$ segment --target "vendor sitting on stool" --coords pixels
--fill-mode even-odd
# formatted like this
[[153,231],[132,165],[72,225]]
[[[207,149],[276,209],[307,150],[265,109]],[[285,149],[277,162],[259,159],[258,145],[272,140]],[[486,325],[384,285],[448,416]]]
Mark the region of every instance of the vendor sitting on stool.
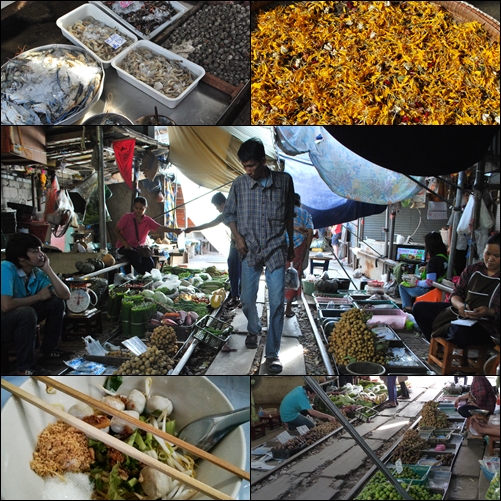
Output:
[[[155,265],[152,257],[146,256],[141,256],[138,252],[138,247],[146,245],[146,240],[149,232],[153,230],[176,233],[177,235],[182,232],[182,229],[163,226],[158,223],[150,217],[145,215],[147,204],[147,200],[143,197],[135,197],[133,205],[133,211],[124,215],[117,224],[115,230],[117,241],[116,247],[119,254],[127,258],[137,273],[142,274],[149,272],[153,269]],[[130,273],[130,265],[128,265],[126,271]]]
[[63,327],[64,301],[70,299],[70,291],[51,268],[49,258],[42,250],[42,242],[33,234],[16,233],[8,242],[6,248],[6,260],[1,263],[1,333],[2,345],[13,341],[16,349],[18,375],[51,375],[49,371],[35,364],[36,325],[45,319],[44,335],[40,350],[45,358],[67,358],[73,352],[65,352],[58,349]]
[[306,415],[328,420],[332,422],[336,419],[330,415],[314,410],[309,400],[315,398],[315,393],[309,385],[304,386],[299,386],[294,389],[285,396],[280,406],[280,416],[283,423],[288,425],[288,430],[294,430],[299,427],[304,425],[311,429],[316,425]]
[[491,384],[485,376],[474,376],[470,391],[469,393],[462,395],[456,399],[455,404],[458,413],[463,417],[468,418],[467,422],[467,426],[469,426],[469,421],[473,414],[469,411],[476,409],[482,409],[487,411],[491,414],[493,414],[496,406],[497,397]]

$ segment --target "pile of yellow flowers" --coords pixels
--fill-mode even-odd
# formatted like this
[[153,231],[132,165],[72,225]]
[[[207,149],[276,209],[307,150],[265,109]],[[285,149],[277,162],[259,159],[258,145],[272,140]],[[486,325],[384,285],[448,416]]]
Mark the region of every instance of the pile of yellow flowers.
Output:
[[253,124],[281,125],[333,124],[346,125],[358,124],[379,125],[413,124],[460,125],[499,124],[500,91],[499,87],[500,53],[499,40],[493,40],[478,21],[458,23],[448,11],[439,5],[424,1],[396,2],[375,1],[341,2],[314,1],[294,4],[259,13],[251,42],[252,66],[251,104]]

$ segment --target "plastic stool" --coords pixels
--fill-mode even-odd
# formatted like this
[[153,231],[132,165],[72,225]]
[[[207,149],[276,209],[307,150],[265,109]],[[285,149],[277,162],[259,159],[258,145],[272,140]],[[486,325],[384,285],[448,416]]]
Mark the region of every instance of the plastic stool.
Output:
[[425,301],[426,302],[442,302],[443,300],[443,291],[435,288],[430,291],[420,296],[415,298],[415,302]]
[[[441,375],[450,375],[457,371],[479,375],[483,374],[483,368],[487,357],[488,345],[472,345],[462,349],[458,348],[455,344],[441,337],[431,337],[428,359],[428,363],[434,363],[442,369]],[[471,367],[468,363],[468,351],[473,349],[478,351],[478,356],[477,367]],[[438,358],[438,350],[440,346],[444,347],[443,359]],[[459,366],[452,365],[453,361],[459,361]],[[454,350],[459,350],[460,354],[454,354]]]

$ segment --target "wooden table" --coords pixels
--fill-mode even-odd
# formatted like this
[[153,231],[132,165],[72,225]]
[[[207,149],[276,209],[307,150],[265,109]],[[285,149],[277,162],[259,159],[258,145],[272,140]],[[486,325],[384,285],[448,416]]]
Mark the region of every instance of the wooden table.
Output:
[[310,268],[310,274],[313,274],[313,269],[316,267],[322,267],[324,272],[328,270],[330,261],[334,259],[334,256],[330,255],[326,255],[324,252],[322,257],[317,257],[315,252],[309,252]]

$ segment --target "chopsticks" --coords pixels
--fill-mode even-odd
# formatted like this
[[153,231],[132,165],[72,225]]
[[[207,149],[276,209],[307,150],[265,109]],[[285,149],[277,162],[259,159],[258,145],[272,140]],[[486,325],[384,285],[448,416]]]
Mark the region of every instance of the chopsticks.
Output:
[[59,390],[71,396],[76,399],[86,403],[90,406],[104,412],[109,415],[114,416],[133,425],[138,428],[157,436],[186,450],[195,454],[201,458],[206,460],[242,478],[250,481],[250,473],[245,471],[234,465],[178,438],[130,416],[107,405],[102,402],[91,397],[52,378],[43,376],[31,376],[35,379],[49,386]]
[[192,478],[173,468],[147,455],[124,442],[88,424],[83,421],[29,393],[2,379],[1,380],[1,387],[13,394],[85,433],[89,437],[102,442],[115,449],[125,454],[138,460],[145,465],[152,467],[165,474],[177,480],[186,484],[200,492],[218,500],[229,500],[234,499],[229,496],[197,480]]

